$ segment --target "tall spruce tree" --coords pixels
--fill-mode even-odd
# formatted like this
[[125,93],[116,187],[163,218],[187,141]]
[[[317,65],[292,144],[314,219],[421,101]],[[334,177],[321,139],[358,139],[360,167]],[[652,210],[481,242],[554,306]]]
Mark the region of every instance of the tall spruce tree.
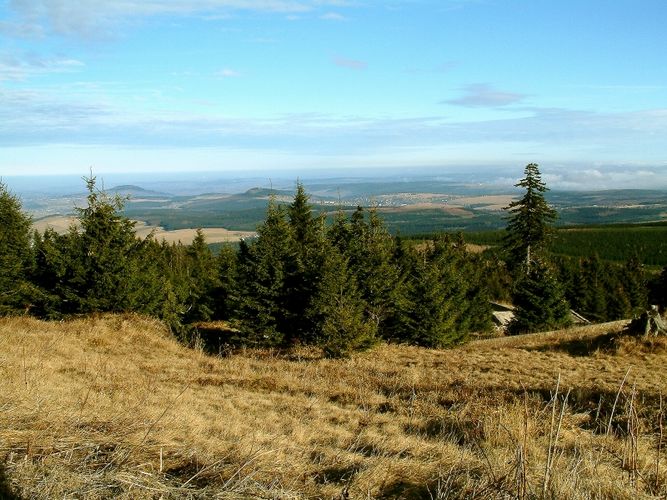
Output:
[[290,315],[286,286],[287,264],[295,258],[290,227],[284,209],[271,199],[268,206],[266,220],[258,227],[256,240],[250,244],[242,242],[239,253],[238,269],[239,283],[239,315],[242,322],[242,332],[245,342],[251,345],[276,345],[282,343],[291,332]]
[[285,291],[284,304],[290,328],[286,332],[286,340],[291,343],[309,343],[313,342],[317,334],[315,325],[307,313],[316,294],[322,278],[322,269],[325,253],[325,243],[324,218],[314,216],[312,206],[302,184],[298,183],[297,188],[293,201],[287,209],[288,223],[290,227],[290,244],[292,248],[291,256],[284,262],[285,268]]
[[553,234],[552,224],[557,218],[557,212],[547,204],[544,194],[548,189],[543,181],[537,164],[531,163],[524,170],[525,177],[515,186],[525,188],[525,193],[521,199],[510,204],[506,209],[510,213],[503,247],[506,252],[508,267],[514,272],[515,278],[512,300],[517,308],[514,319],[509,328],[512,333],[522,333],[552,329],[567,325],[569,321],[569,313],[564,290],[557,280],[556,274],[547,260],[547,245]]
[[557,212],[547,204],[544,194],[548,189],[543,181],[537,164],[531,163],[525,167],[524,176],[515,186],[525,188],[525,193],[521,199],[513,202],[506,209],[509,213],[507,228],[507,233],[504,239],[504,248],[507,254],[507,261],[511,270],[519,270],[522,266],[529,267],[533,261],[543,257],[548,243],[553,233],[551,225],[557,219]]

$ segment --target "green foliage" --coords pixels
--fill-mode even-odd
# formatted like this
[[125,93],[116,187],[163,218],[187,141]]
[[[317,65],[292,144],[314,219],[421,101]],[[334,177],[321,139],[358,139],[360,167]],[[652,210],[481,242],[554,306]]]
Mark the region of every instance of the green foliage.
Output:
[[350,267],[356,277],[361,295],[366,304],[368,317],[377,325],[379,335],[385,338],[390,336],[387,325],[397,313],[397,306],[405,292],[404,282],[405,278],[395,257],[396,249],[396,239],[389,234],[376,210],[369,211],[367,222],[363,208],[358,207],[348,222],[342,212],[337,218],[329,233],[329,237],[334,246],[349,259]]
[[559,255],[585,258],[597,252],[601,259],[607,261],[625,262],[636,257],[643,265],[656,265],[663,266],[667,265],[667,247],[664,243],[667,239],[667,226],[658,224],[651,225],[618,225],[570,228],[559,230],[550,248],[552,253]]
[[525,193],[521,199],[511,203],[506,209],[509,213],[507,228],[507,234],[504,241],[504,247],[508,256],[507,261],[511,269],[517,269],[524,264],[529,267],[532,261],[542,257],[553,234],[553,230],[551,226],[557,217],[556,211],[547,205],[544,194],[548,189],[541,179],[541,175],[537,164],[531,163],[525,167],[525,177],[515,186],[525,188]]
[[34,279],[43,291],[38,308],[39,313],[45,316],[55,317],[65,314],[81,314],[93,312],[123,312],[130,311],[159,316],[164,310],[165,298],[169,291],[166,280],[162,275],[159,261],[152,252],[155,246],[150,239],[141,241],[134,233],[134,223],[121,215],[123,201],[118,197],[109,197],[95,188],[95,177],[86,180],[88,190],[87,207],[78,209],[79,227],[73,226],[65,236],[48,230],[40,237],[35,238],[36,263]]
[[630,318],[639,314],[646,310],[648,303],[648,287],[646,273],[642,265],[635,259],[630,259],[623,265],[604,261],[594,252],[590,257],[582,259],[558,258],[558,263],[560,278],[564,285],[567,299],[573,309],[589,320],[599,322]]
[[328,249],[322,268],[322,277],[315,297],[309,310],[309,316],[314,320],[318,333],[318,343],[327,357],[339,358],[348,356],[353,352],[369,348],[376,342],[377,325],[365,313],[366,305],[357,286],[356,280],[348,265],[348,260],[333,246]]
[[473,267],[469,261],[462,239],[453,240],[449,237],[444,236],[433,244],[418,251],[413,250],[401,258],[404,266],[409,266],[406,284],[406,300],[402,302],[396,322],[392,324],[393,337],[397,340],[430,347],[448,347],[465,341],[472,329],[484,330],[489,328],[491,314],[490,305],[484,292],[480,275],[470,271]]
[[556,277],[552,268],[542,260],[534,261],[529,270],[522,274],[520,279],[517,283],[514,296],[515,316],[509,327],[509,333],[518,334],[557,329],[563,328],[569,324],[569,307],[565,299],[564,292]]
[[189,323],[210,320],[214,314],[215,302],[213,292],[220,284],[216,262],[207,244],[202,230],[198,228],[193,243],[186,248],[186,268],[188,284],[188,296],[186,300],[186,311],[184,315],[184,322]]
[[242,332],[250,345],[276,345],[281,343],[289,326],[285,291],[286,287],[287,264],[294,259],[290,224],[286,220],[285,211],[272,200],[268,208],[265,222],[257,229],[258,237],[250,246],[244,243],[240,247],[238,268],[239,280],[239,315],[242,322]]
[[569,322],[569,306],[566,300],[563,286],[558,282],[557,275],[547,260],[548,245],[554,233],[552,226],[557,217],[556,211],[548,206],[543,194],[549,190],[542,181],[538,165],[530,163],[525,169],[525,177],[515,186],[525,188],[525,193],[521,199],[512,203],[506,208],[510,213],[504,245],[508,267],[515,275],[512,300],[516,308],[515,316],[508,330],[515,334],[560,328]]
[[238,262],[237,253],[230,245],[224,245],[220,250],[215,260],[215,265],[217,269],[217,286],[210,291],[213,299],[213,309],[215,318],[225,320],[229,320],[234,316],[239,299],[237,291],[238,287]]
[[31,243],[31,219],[23,213],[21,204],[18,198],[10,193],[5,185],[0,181],[0,314],[14,313],[31,308],[37,292],[28,279],[33,267],[33,255]]
[[298,182],[296,193],[292,202],[287,209],[291,252],[292,258],[285,260],[286,275],[285,280],[284,302],[289,328],[285,332],[285,338],[290,343],[312,343],[317,335],[317,325],[312,322],[309,312],[312,308],[312,302],[322,284],[322,269],[324,262],[326,250],[326,241],[324,227],[324,218],[313,216],[313,210],[308,197],[302,184]]

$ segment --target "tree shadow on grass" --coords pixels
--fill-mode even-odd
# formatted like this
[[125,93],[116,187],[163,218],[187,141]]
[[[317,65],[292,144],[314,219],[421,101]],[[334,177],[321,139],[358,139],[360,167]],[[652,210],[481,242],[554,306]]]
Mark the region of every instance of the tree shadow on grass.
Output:
[[554,351],[560,351],[576,357],[589,356],[597,351],[613,352],[616,347],[620,334],[604,334],[594,337],[580,338],[562,341],[556,344],[552,344],[535,347],[527,347],[526,350],[534,350],[543,352]]
[[12,489],[3,464],[0,463],[0,500],[19,500],[22,498],[16,493]]

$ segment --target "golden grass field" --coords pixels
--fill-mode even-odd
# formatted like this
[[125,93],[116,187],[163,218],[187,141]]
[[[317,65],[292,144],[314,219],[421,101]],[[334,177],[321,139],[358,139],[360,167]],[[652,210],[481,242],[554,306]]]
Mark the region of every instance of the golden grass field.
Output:
[[[197,229],[165,230],[163,227],[147,225],[144,221],[136,221],[135,231],[138,237],[144,238],[152,233],[154,237],[158,242],[164,240],[168,243],[175,243],[180,242],[184,244],[190,244],[195,239]],[[220,243],[237,242],[244,238],[256,236],[256,232],[230,230],[223,228],[202,228],[207,243]],[[36,220],[32,227],[40,232],[44,232],[47,228],[51,228],[60,234],[65,234],[71,226],[78,224],[78,219],[73,216],[67,216],[55,215]]]
[[303,348],[287,352],[250,350],[216,358],[178,344],[158,321],[130,315],[111,315],[61,322],[44,322],[28,318],[0,318],[0,457],[7,487],[25,498],[622,498],[665,498],[667,494],[667,465],[663,452],[661,395],[667,391],[667,341],[617,338],[622,322],[529,336],[476,341],[449,351],[385,345],[347,360],[323,360],[316,351]]

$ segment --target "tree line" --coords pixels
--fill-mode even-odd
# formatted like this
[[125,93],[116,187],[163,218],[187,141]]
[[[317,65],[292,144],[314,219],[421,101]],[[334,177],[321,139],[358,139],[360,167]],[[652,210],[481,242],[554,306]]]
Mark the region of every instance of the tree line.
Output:
[[426,245],[408,245],[388,232],[376,211],[358,207],[351,215],[340,210],[332,224],[326,224],[324,216],[316,214],[301,183],[291,204],[284,206],[271,199],[264,222],[257,229],[257,238],[241,242],[239,248],[226,247],[216,256],[210,251],[200,230],[190,245],[161,243],[152,237],[137,238],[132,221],[122,215],[123,199],[98,191],[93,177],[86,179],[88,205],[75,211],[79,222],[62,235],[49,228],[42,233],[32,231],[30,218],[22,211],[20,200],[0,184],[0,213],[3,230],[0,239],[0,313],[28,313],[47,319],[102,312],[136,312],[161,318],[180,336],[187,339],[191,324],[213,320],[225,320],[233,327],[228,340],[235,345],[266,346],[318,345],[330,357],[344,356],[384,340],[434,347],[444,347],[463,342],[471,332],[487,330],[491,327],[489,299],[484,284],[485,260],[467,252],[462,238],[445,235]]
[[637,259],[620,268],[603,263],[594,255],[579,261],[556,259],[547,251],[556,214],[546,203],[542,194],[547,190],[536,164],[529,164],[519,185],[526,193],[508,207],[508,228],[501,253],[471,254],[461,235],[444,234],[422,243],[407,242],[389,233],[376,210],[339,211],[331,222],[315,212],[301,183],[290,205],[282,205],[271,199],[256,238],[242,241],[237,249],[224,246],[217,256],[211,252],[200,229],[191,244],[169,244],[150,236],[142,240],[135,235],[134,222],[123,216],[123,199],[97,190],[94,177],[86,178],[87,206],[75,210],[79,222],[62,235],[50,229],[41,233],[31,230],[31,220],[22,210],[20,201],[0,182],[0,314],[28,313],[43,318],[57,318],[101,312],[136,312],[161,318],[181,339],[188,340],[194,324],[223,319],[230,327],[224,340],[233,346],[269,346],[318,345],[328,357],[341,357],[382,340],[432,347],[445,347],[464,342],[472,332],[484,332],[492,328],[490,298],[512,301],[517,311],[509,332],[518,334],[567,326],[571,306],[594,321],[628,317],[645,309],[648,301],[665,305],[667,268],[651,282]]

